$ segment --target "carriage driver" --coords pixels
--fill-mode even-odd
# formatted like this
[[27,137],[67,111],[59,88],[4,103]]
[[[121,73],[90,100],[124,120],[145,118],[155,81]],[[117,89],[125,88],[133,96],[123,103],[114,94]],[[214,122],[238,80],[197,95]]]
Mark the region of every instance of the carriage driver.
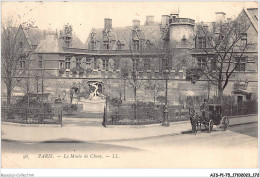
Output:
[[204,119],[209,117],[209,108],[207,99],[204,99],[204,101],[200,107],[200,111],[202,112],[202,116]]

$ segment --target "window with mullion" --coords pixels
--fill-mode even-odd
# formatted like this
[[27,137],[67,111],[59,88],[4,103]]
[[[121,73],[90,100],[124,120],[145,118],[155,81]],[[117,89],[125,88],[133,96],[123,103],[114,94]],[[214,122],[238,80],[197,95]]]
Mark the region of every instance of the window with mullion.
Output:
[[69,57],[68,56],[65,60],[65,69],[70,69],[70,64],[71,62]]
[[199,57],[197,58],[198,66],[201,68],[205,68],[206,66],[206,58],[204,57]]
[[24,69],[25,67],[25,58],[26,57],[22,56],[20,58],[20,68]]
[[139,50],[140,49],[139,40],[134,40],[133,43],[133,49],[135,50]]
[[91,69],[91,59],[86,59],[86,69]]
[[198,48],[206,48],[206,37],[198,37]]
[[108,70],[108,59],[103,59],[103,70],[109,71]]
[[103,43],[104,49],[109,49],[109,42],[108,41],[104,41]]
[[245,71],[246,67],[246,58],[244,57],[239,57],[235,58],[235,70],[238,71]]

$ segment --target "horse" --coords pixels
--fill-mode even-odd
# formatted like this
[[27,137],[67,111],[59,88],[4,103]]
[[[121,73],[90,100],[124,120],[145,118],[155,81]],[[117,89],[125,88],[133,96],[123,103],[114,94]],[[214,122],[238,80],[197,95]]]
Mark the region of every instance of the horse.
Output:
[[197,133],[197,129],[199,121],[199,116],[198,115],[193,108],[189,108],[190,121],[192,128],[192,134],[196,134]]

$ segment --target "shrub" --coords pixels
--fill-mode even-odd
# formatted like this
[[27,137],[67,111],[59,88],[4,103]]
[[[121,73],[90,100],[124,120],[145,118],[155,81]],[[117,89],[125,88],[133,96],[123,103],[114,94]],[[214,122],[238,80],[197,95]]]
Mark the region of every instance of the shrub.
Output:
[[62,105],[62,109],[69,114],[72,114],[73,111],[77,111],[78,107],[77,104],[67,104],[63,106]]
[[71,69],[72,74],[75,74],[73,75],[77,74],[77,69],[75,67]]
[[62,68],[60,69],[59,70],[59,75],[63,75],[65,71],[65,70],[66,69]]
[[121,100],[118,98],[109,98],[108,101],[109,104],[114,107],[120,107],[122,104],[122,100]]
[[86,69],[86,73],[88,74],[92,72],[92,69],[88,69],[90,68]]
[[81,66],[81,68],[79,68],[79,75],[83,75],[84,74],[84,70]]

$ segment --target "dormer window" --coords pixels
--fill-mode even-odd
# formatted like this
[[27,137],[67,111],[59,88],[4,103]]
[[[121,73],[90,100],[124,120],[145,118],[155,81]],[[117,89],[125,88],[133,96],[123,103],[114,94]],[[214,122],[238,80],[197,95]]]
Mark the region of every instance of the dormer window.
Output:
[[108,51],[109,47],[109,41],[103,41],[104,50],[105,49],[107,49]]
[[117,50],[121,50],[124,45],[125,44],[122,44],[119,40],[117,43]]
[[135,50],[139,50],[140,48],[139,40],[134,40],[133,43],[133,49]]
[[241,42],[243,46],[247,45],[247,33],[242,33],[241,36]]
[[69,47],[71,42],[71,38],[69,37],[65,37],[64,41],[65,40],[66,47]]
[[22,48],[23,46],[23,42],[21,40],[19,43],[19,47]]
[[91,48],[93,51],[96,47],[96,43],[93,39],[93,41],[91,41]]
[[20,58],[20,68],[24,69],[26,67],[25,64],[25,58],[26,57],[22,56]]
[[152,44],[148,39],[146,42],[146,47],[147,49],[151,49],[152,45]]
[[198,37],[198,48],[202,49],[200,48],[206,48],[206,37]]

